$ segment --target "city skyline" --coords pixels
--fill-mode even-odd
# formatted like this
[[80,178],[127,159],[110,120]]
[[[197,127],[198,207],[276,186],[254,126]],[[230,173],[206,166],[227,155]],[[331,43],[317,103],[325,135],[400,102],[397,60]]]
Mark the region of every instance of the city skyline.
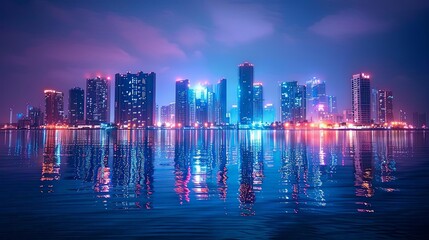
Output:
[[[39,94],[45,89],[54,89],[65,92],[65,100],[69,89],[76,87],[84,88],[85,79],[101,76],[113,76],[118,72],[134,72],[142,70],[156,72],[159,86],[165,86],[157,95],[156,103],[160,106],[168,105],[173,99],[162,96],[174,96],[174,80],[188,78],[192,83],[209,81],[213,84],[220,78],[228,79],[228,108],[237,102],[235,97],[238,81],[235,65],[247,60],[256,66],[254,82],[264,82],[264,97],[267,102],[279,106],[277,87],[281,82],[296,81],[301,85],[316,76],[328,84],[326,94],[336,96],[339,110],[348,108],[350,101],[348,94],[350,74],[361,72],[369,73],[376,89],[389,89],[395,96],[394,116],[398,116],[401,109],[410,114],[414,112],[429,112],[429,97],[425,92],[429,83],[425,82],[428,50],[424,41],[429,34],[423,23],[427,20],[429,4],[424,1],[415,1],[407,4],[397,1],[366,3],[348,2],[335,5],[321,2],[311,4],[299,3],[241,1],[219,2],[188,1],[183,3],[162,1],[154,5],[144,1],[132,3],[135,8],[125,9],[115,2],[101,5],[96,2],[81,2],[78,7],[74,4],[62,2],[39,2],[35,1],[17,2],[7,1],[1,11],[3,20],[1,26],[5,33],[1,39],[1,71],[3,78],[12,80],[0,97],[0,123],[8,122],[10,108],[16,113],[25,112],[26,105],[43,106],[43,97]],[[191,10],[198,15],[182,14]],[[174,23],[167,23],[165,19],[175,19]],[[17,92],[26,98],[15,98]],[[227,24],[237,17],[242,20]],[[13,14],[19,9],[20,16]],[[143,9],[144,15],[137,9]]]

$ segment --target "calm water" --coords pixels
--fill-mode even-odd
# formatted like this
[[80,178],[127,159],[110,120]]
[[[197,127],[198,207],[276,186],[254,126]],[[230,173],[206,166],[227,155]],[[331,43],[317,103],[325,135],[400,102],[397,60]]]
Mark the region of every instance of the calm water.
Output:
[[161,237],[204,238],[293,238],[297,239],[394,238],[422,238],[429,221],[429,132],[419,131],[208,131],[141,130],[131,131],[41,130],[37,131],[0,131],[0,202],[1,238],[56,238],[60,237],[129,238]]

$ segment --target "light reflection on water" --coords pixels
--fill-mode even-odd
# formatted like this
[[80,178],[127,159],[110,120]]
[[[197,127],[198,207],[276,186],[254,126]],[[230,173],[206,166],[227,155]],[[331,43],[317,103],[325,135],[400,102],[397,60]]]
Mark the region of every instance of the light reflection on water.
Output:
[[[299,220],[329,214],[353,216],[388,214],[394,209],[401,211],[410,211],[409,206],[401,210],[396,201],[407,204],[407,197],[414,196],[413,203],[422,202],[418,191],[409,180],[410,172],[429,169],[422,160],[429,157],[428,133],[419,131],[266,131],[178,131],[170,130],[128,131],[80,130],[76,131],[58,130],[39,131],[0,131],[0,162],[4,191],[8,192],[10,200],[20,198],[21,191],[14,191],[17,184],[25,190],[26,199],[14,200],[14,208],[6,211],[15,214],[32,212],[28,219],[44,217],[50,214],[64,215],[70,225],[81,218],[89,220],[96,210],[98,214],[113,215],[121,220],[111,220],[110,224],[127,228],[121,221],[125,219],[151,220],[160,232],[134,229],[128,234],[138,236],[156,236],[162,232],[180,235],[177,227],[173,230],[165,218],[174,216],[184,221],[194,221],[207,228],[205,224],[197,222],[202,219],[212,218],[218,221],[228,221],[236,217],[249,222],[234,227],[250,229],[264,226],[274,232],[278,230],[272,223],[281,224],[283,216],[296,215]],[[420,187],[427,190],[428,178],[420,175]],[[128,215],[129,211],[148,211],[145,215]],[[225,236],[245,237],[236,232],[225,232]],[[98,225],[90,224],[89,228],[96,232]],[[11,173],[20,173],[16,177]]]

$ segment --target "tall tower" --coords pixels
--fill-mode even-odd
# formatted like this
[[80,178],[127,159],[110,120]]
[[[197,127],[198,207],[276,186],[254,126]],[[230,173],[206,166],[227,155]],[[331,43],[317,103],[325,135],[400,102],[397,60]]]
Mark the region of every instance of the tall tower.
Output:
[[217,84],[217,89],[216,94],[217,98],[216,111],[217,118],[216,122],[219,124],[223,124],[227,123],[226,115],[227,111],[227,81],[224,77],[222,80],[221,78]]
[[53,124],[62,123],[64,118],[64,93],[53,90],[46,90],[44,91],[45,99],[45,123],[48,124]]
[[238,101],[239,103],[239,123],[241,124],[248,125],[252,123],[253,119],[253,88],[254,72],[254,68],[253,64],[247,62],[243,62],[245,63],[239,65],[239,97]]
[[123,126],[127,126],[132,128],[141,127],[152,126],[156,125],[156,105],[155,101],[156,97],[156,76],[155,72],[145,73],[141,71],[134,74],[129,72],[125,74],[115,74],[115,123]]
[[280,87],[281,91],[281,121],[286,122],[290,121],[299,122],[306,120],[306,85],[298,85],[296,80],[291,82],[285,82],[281,83]]
[[308,109],[308,116],[311,120],[315,121],[324,119],[326,114],[328,111],[328,101],[326,93],[326,83],[315,77],[312,78],[312,79],[306,82],[306,97],[308,101],[306,105]]
[[78,124],[79,123],[83,123],[84,119],[84,90],[78,87],[69,90],[69,103],[68,107],[69,117],[68,115],[69,120],[69,124],[74,125]]
[[189,81],[188,79],[185,79],[181,80],[176,80],[175,104],[175,120],[176,126],[180,127],[183,126],[188,126],[190,125],[189,102]]
[[389,123],[393,121],[394,120],[393,115],[393,95],[392,91],[384,90],[379,90],[378,93],[378,114],[379,122],[384,124],[385,123]]
[[99,77],[95,77],[97,78],[87,79],[86,90],[86,119],[88,124],[94,124],[107,123],[109,114],[108,113],[109,100],[108,99],[108,83],[107,79]]
[[253,122],[258,123],[262,123],[263,121],[263,87],[262,83],[254,83],[253,88]]
[[369,75],[362,73],[353,75],[352,80],[352,104],[353,122],[360,124],[371,124],[371,88],[370,79]]

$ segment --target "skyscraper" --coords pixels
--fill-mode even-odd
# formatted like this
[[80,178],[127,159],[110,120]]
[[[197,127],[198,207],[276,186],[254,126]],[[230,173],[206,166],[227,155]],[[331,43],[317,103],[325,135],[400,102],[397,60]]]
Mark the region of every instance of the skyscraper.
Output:
[[189,119],[191,124],[197,123],[196,122],[196,94],[195,89],[189,89],[189,96],[188,94],[189,100]]
[[115,123],[120,125],[134,128],[139,127],[153,126],[156,125],[155,113],[156,109],[156,76],[155,72],[145,73],[141,71],[134,74],[129,72],[125,74],[115,74]]
[[162,124],[169,123],[170,123],[170,115],[169,106],[161,106],[160,113],[161,111],[160,116],[161,114],[161,120],[160,120]]
[[379,99],[378,90],[376,89],[371,89],[371,118],[374,123],[379,123]]
[[86,119],[88,124],[94,124],[107,123],[109,114],[108,111],[109,102],[108,97],[108,83],[107,79],[99,77],[95,77],[97,78],[87,79],[86,86]]
[[53,125],[58,123],[62,123],[64,118],[64,93],[53,90],[46,90],[44,91],[45,99],[45,123],[49,125]]
[[284,122],[290,121],[299,122],[306,120],[306,85],[298,85],[296,80],[291,82],[284,82],[280,84],[281,92],[281,121]]
[[30,107],[28,111],[28,116],[31,121],[31,127],[33,128],[37,128],[43,125],[44,123],[44,115],[41,109],[39,108],[34,107]]
[[68,115],[69,124],[74,125],[78,124],[79,123],[83,123],[84,119],[84,90],[78,87],[76,87],[69,90],[69,108],[68,106],[69,117]]
[[233,124],[237,124],[239,121],[239,116],[238,105],[232,105],[229,113],[230,117],[230,122],[228,123]]
[[239,100],[238,98],[239,106],[239,124],[249,125],[253,122],[253,87],[254,71],[254,67],[251,63],[245,62],[239,65],[239,85],[238,94]]
[[363,124],[371,124],[371,88],[370,79],[369,75],[362,73],[353,75],[352,80],[352,105],[353,119],[354,123]]
[[183,126],[189,126],[190,124],[189,111],[189,85],[189,80],[187,79],[184,79],[180,80],[176,80],[176,84],[175,105],[175,120],[176,126],[180,127]]
[[216,96],[217,96],[216,113],[217,118],[216,122],[219,124],[223,124],[227,123],[226,117],[227,109],[227,80],[224,78],[217,83],[217,87]]
[[263,121],[263,87],[262,83],[254,83],[253,86],[253,122],[256,123],[262,123]]
[[195,95],[195,123],[203,124],[208,122],[209,109],[208,102],[208,89],[206,85],[202,85],[200,84],[195,87],[194,91]]
[[385,123],[389,123],[393,121],[394,120],[393,115],[393,96],[392,91],[383,90],[379,90],[378,93],[378,114],[379,122],[384,124]]
[[270,104],[265,104],[264,108],[263,121],[263,122],[267,123],[271,123],[275,121],[275,110],[273,106],[273,104],[269,103]]
[[306,92],[308,112],[309,118],[313,121],[323,120],[328,111],[328,104],[326,92],[326,83],[317,78],[313,77],[312,79],[306,82]]

